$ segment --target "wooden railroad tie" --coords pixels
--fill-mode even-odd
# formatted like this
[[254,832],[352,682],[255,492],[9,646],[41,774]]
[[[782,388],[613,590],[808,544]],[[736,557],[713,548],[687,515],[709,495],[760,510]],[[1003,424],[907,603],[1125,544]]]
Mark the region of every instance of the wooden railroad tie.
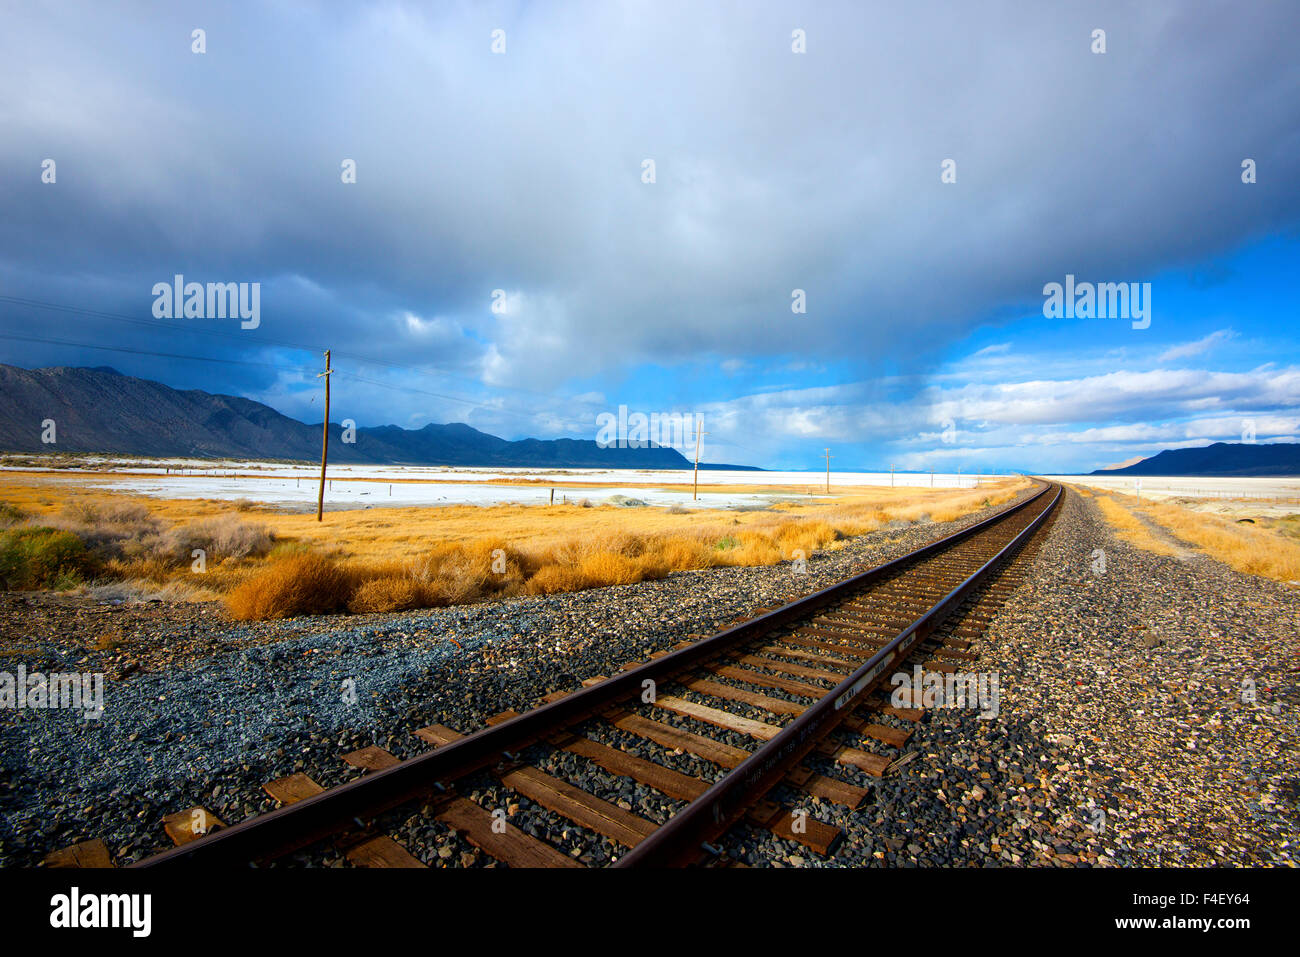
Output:
[[46,867],[59,868],[105,869],[114,867],[110,852],[103,841],[97,838],[70,845],[46,854],[43,861]]
[[164,830],[176,846],[182,846],[226,825],[217,816],[203,807],[198,806],[165,816],[163,820]]
[[385,770],[401,763],[400,759],[384,749],[376,746],[368,746],[342,755],[342,760],[351,766],[361,769],[365,772]]

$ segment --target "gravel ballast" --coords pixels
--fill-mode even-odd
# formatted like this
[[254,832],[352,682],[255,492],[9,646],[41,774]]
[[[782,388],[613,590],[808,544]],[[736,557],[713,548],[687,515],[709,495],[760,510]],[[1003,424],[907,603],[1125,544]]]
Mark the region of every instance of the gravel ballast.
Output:
[[[55,596],[8,594],[0,601],[7,669],[106,671],[105,716],[94,721],[66,711],[0,711],[0,865],[35,864],[49,851],[83,839],[102,837],[119,864],[170,846],[159,823],[164,815],[202,804],[228,824],[274,807],[261,784],[301,769],[327,787],[357,775],[338,756],[373,743],[405,758],[427,747],[410,732],[432,722],[471,732],[500,710],[531,708],[541,696],[770,607],[898,555],[983,517],[955,522],[883,530],[811,558],[803,576],[790,566],[714,569],[636,585],[411,613],[250,624],[226,621],[212,606],[98,605]],[[1071,493],[1035,561],[1032,580],[1015,594],[980,645],[979,667],[1001,675],[1001,715],[991,722],[945,708],[931,711],[907,745],[918,757],[884,779],[837,775],[874,789],[870,801],[855,812],[819,801],[808,805],[813,816],[844,826],[847,840],[828,861],[768,834],[737,833],[751,863],[852,865],[1026,863],[1290,863],[1296,832],[1294,742],[1295,589],[1236,574],[1208,559],[1160,559],[1116,542],[1091,502]],[[486,864],[481,854],[415,809],[406,821],[407,847],[433,865]],[[579,836],[555,834],[555,818],[522,801],[510,820],[581,854]],[[677,805],[630,784],[619,798],[646,817],[659,821]],[[569,780],[610,781],[606,772],[574,755],[560,755],[547,767]],[[1257,705],[1239,702],[1245,677],[1257,682]],[[1091,571],[1092,551],[1106,550],[1106,572]],[[610,844],[593,852],[595,864],[619,852]]]
[[[1157,556],[1118,541],[1094,502],[1069,491],[1033,565],[1027,582],[1008,600],[977,647],[981,657],[968,669],[999,675],[999,716],[981,721],[971,709],[932,708],[905,748],[916,757],[877,783],[875,806],[852,812],[824,803],[814,816],[845,827],[846,839],[833,861],[820,862],[789,841],[767,857],[789,864],[1140,866],[1294,866],[1300,822],[1297,762],[1297,588],[1238,573],[1192,550],[1184,559]],[[1253,682],[1255,701],[1243,701],[1243,682]]]

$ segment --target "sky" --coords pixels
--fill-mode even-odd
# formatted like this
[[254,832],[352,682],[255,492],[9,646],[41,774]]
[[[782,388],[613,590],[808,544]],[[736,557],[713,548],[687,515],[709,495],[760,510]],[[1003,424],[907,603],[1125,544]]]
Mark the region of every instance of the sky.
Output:
[[[179,387],[246,396],[307,422],[321,421],[323,350],[332,349],[332,417],[364,425],[463,422],[505,438],[596,438],[603,412],[702,416],[704,460],[791,469],[854,469],[1079,472],[1210,441],[1295,441],[1300,429],[1300,350],[1295,282],[1300,273],[1300,5],[1274,2],[812,3],[605,0],[587,3],[5,3],[0,64],[0,362],[24,366],[105,366]],[[158,316],[156,284],[259,283],[258,325],[212,316]],[[1045,286],[1075,282],[1140,284],[1147,317],[1048,315]]]

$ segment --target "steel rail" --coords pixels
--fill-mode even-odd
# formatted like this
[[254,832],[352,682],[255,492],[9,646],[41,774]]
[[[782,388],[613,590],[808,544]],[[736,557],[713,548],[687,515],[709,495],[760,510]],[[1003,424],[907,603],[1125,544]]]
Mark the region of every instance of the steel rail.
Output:
[[904,660],[909,649],[932,633],[970,594],[1033,535],[1051,513],[1061,496],[1061,486],[1056,487],[1055,495],[1039,515],[981,567],[875,653],[852,674],[682,810],[616,862],[615,867],[678,866],[699,860],[702,846],[720,836],[740,819],[751,805],[776,784],[849,713],[846,709],[879,681],[890,664]]
[[132,867],[155,867],[197,862],[207,865],[240,865],[284,855],[350,828],[362,817],[371,817],[426,795],[441,782],[452,780],[499,763],[503,752],[515,752],[602,712],[622,699],[640,696],[644,679],[658,680],[713,657],[724,650],[809,615],[911,565],[945,551],[1028,508],[1052,489],[1042,482],[1043,488],[1032,496],[970,526],[898,558],[834,584],[664,656],[625,671],[552,702],[381,771],[377,771],[273,811],[259,815],[136,862]]

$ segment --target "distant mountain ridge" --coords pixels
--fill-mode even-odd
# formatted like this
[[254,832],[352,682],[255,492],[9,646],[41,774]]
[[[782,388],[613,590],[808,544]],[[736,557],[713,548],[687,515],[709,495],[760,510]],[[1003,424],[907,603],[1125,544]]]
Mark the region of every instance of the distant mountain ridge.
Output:
[[1164,451],[1124,468],[1095,470],[1090,475],[1265,477],[1289,477],[1300,476],[1300,444],[1290,443],[1247,444],[1220,442],[1204,447]]
[[[321,424],[302,423],[250,399],[195,390],[180,391],[154,381],[124,375],[110,368],[59,367],[28,370],[0,363],[0,447],[1,451],[36,453],[108,453],[157,457],[239,458],[320,461]],[[330,460],[339,463],[428,465],[682,469],[693,464],[672,448],[600,448],[594,440],[504,440],[461,423],[431,424],[414,431],[391,425],[357,428],[355,443],[343,443],[341,425],[330,423]],[[43,421],[54,420],[56,443],[42,443]]]

